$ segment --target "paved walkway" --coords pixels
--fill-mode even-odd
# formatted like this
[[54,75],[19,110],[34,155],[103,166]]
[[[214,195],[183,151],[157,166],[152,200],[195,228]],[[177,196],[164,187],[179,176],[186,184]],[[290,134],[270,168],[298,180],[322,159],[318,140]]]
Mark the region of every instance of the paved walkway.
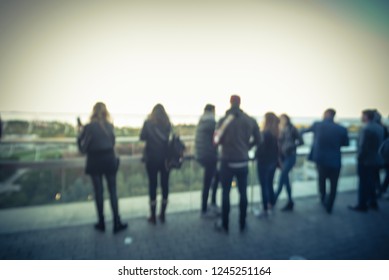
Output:
[[[231,212],[231,229],[228,235],[215,232],[213,228],[214,221],[200,219],[198,211],[191,211],[169,214],[167,223],[163,225],[150,226],[143,217],[129,219],[129,229],[117,235],[112,235],[110,223],[106,233],[95,232],[90,224],[61,227],[0,234],[0,259],[289,259],[297,256],[309,259],[389,259],[389,200],[380,200],[380,212],[354,213],[345,207],[349,204],[355,204],[356,192],[343,192],[338,195],[333,215],[327,215],[315,196],[297,198],[295,211],[291,213],[276,211],[270,219],[260,220],[251,213],[248,217],[249,230],[241,235],[238,229],[238,207],[233,207]],[[280,201],[280,206],[285,202]]]

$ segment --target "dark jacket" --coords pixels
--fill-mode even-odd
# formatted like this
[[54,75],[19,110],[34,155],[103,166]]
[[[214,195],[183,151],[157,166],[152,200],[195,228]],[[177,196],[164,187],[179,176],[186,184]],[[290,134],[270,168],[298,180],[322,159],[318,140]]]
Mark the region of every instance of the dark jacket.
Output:
[[362,128],[359,135],[358,144],[358,162],[361,164],[371,166],[378,166],[383,164],[383,160],[380,156],[378,152],[380,147],[384,140],[384,130],[382,126],[374,122],[369,122]]
[[87,142],[85,151],[87,154],[109,150],[113,150],[115,144],[115,140],[114,129],[113,125],[109,123],[102,124],[98,122],[92,122],[86,125],[85,125],[80,134],[77,142],[80,147],[82,141]]
[[348,146],[349,142],[348,133],[346,128],[336,123],[332,120],[328,119],[324,119],[323,121],[316,122],[308,129],[303,132],[314,132],[314,138],[313,143],[309,157],[309,159],[324,167],[337,168],[341,168],[341,146]]
[[262,140],[257,150],[256,156],[258,164],[261,165],[272,165],[277,164],[278,160],[279,151],[278,146],[278,140],[270,131],[266,130],[262,132]]
[[220,142],[222,149],[221,157],[223,161],[236,162],[241,162],[249,160],[248,152],[253,146],[257,146],[260,140],[260,133],[258,125],[255,119],[252,118],[245,113],[237,107],[233,107],[226,112],[226,116],[221,119],[218,125],[219,128],[223,122],[229,114],[233,114],[234,118],[225,130]]
[[195,142],[195,158],[200,161],[213,161],[217,160],[217,148],[213,142],[213,138],[216,126],[216,122],[215,119],[214,114],[210,113],[204,113],[199,122],[196,129]]
[[81,133],[78,138],[78,143],[79,147],[83,144],[83,149],[87,156],[85,172],[88,174],[93,174],[116,173],[119,165],[119,162],[114,152],[115,138],[113,125],[109,123],[102,124],[97,122],[91,122],[84,127]]
[[164,161],[167,157],[168,147],[169,138],[171,130],[171,126],[166,126],[158,125],[149,120],[146,120],[142,128],[140,135],[140,140],[145,141],[146,143],[143,157],[144,156],[143,160],[147,163],[148,162],[155,162],[159,163]]
[[290,125],[285,126],[283,130],[280,131],[279,140],[279,147],[280,151],[279,152],[282,159],[291,155],[295,155],[297,146],[303,145],[305,143],[304,142],[300,134],[296,128],[292,124],[288,124]]

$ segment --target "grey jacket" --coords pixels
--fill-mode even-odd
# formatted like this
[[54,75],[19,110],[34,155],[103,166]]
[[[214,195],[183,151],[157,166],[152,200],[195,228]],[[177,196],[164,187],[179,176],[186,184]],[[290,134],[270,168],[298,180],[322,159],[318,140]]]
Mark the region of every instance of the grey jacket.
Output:
[[378,152],[381,145],[384,139],[384,129],[378,124],[374,122],[369,122],[362,128],[359,135],[358,148],[358,162],[364,165],[373,166],[382,165],[383,161]]
[[217,160],[217,147],[213,143],[213,136],[215,131],[216,125],[214,114],[210,113],[204,113],[200,119],[196,129],[195,142],[195,158],[200,161],[210,161]]
[[237,107],[233,107],[226,112],[226,116],[221,119],[218,125],[219,128],[229,114],[233,114],[234,118],[225,130],[220,142],[222,148],[222,152],[221,156],[222,160],[232,162],[241,162],[249,160],[248,151],[254,146],[258,146],[260,139],[260,133],[258,125],[255,119],[249,116]]

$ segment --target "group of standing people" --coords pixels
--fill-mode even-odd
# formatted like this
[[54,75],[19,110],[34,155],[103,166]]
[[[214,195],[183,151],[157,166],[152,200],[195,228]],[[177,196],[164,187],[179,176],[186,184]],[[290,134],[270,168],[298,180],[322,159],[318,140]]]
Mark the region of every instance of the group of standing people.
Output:
[[[201,217],[213,217],[220,212],[217,206],[217,188],[220,181],[222,188],[222,196],[221,219],[216,222],[216,229],[225,232],[229,231],[230,190],[235,177],[240,198],[239,205],[239,224],[241,232],[246,230],[247,200],[247,186],[249,158],[249,151],[255,147],[255,159],[257,163],[257,173],[261,188],[263,210],[260,216],[267,216],[271,213],[284,186],[287,192],[288,200],[282,211],[293,211],[292,187],[289,174],[296,162],[296,148],[303,143],[302,133],[312,132],[314,136],[309,159],[316,163],[318,174],[318,182],[320,199],[327,212],[331,214],[334,205],[341,166],[341,147],[349,145],[348,133],[346,128],[334,122],[336,111],[330,108],[324,112],[323,120],[315,123],[310,127],[299,132],[292,123],[288,115],[284,114],[279,117],[271,112],[265,114],[261,132],[256,120],[248,115],[240,108],[241,98],[234,94],[230,99],[230,108],[218,123],[215,118],[215,106],[207,104],[196,129],[195,144],[195,158],[204,169],[201,209]],[[116,191],[116,175],[119,165],[119,161],[114,152],[115,139],[113,126],[106,105],[100,102],[94,106],[89,125],[79,126],[78,144],[81,152],[87,154],[86,171],[91,177],[94,189],[98,221],[94,228],[100,231],[105,231],[105,225],[103,209],[103,175],[107,180],[113,216],[113,233],[127,229],[127,224],[121,222]],[[140,140],[145,142],[143,157],[149,182],[149,197],[150,215],[147,221],[154,225],[159,221],[164,224],[169,192],[169,168],[166,164],[169,141],[172,131],[172,124],[162,104],[157,104],[145,121],[140,133]],[[380,185],[379,170],[384,164],[383,157],[379,155],[380,146],[382,155],[387,152],[389,144],[383,149],[383,142],[388,136],[387,130],[377,119],[377,113],[373,110],[365,110],[362,114],[362,120],[365,124],[360,133],[358,148],[358,170],[359,182],[358,205],[349,208],[358,211],[365,211],[369,208],[378,209],[376,198],[376,190],[384,191],[385,186]],[[162,196],[157,220],[157,196],[158,176],[160,181]],[[272,187],[277,167],[281,170],[276,190]],[[386,162],[387,174],[385,182],[389,179],[388,158]],[[212,188],[211,205],[208,207],[209,193]],[[326,184],[328,179],[330,186],[328,195]]]

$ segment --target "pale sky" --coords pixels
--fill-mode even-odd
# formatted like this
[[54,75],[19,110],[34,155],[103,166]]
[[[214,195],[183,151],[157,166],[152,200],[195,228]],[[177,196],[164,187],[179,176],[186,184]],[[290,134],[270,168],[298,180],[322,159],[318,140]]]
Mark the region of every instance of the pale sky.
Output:
[[355,1],[297,1],[223,0],[177,1],[172,0],[100,1],[46,1],[14,0],[0,3],[0,113],[9,111],[83,113],[89,113],[95,101],[104,101],[113,114],[147,115],[156,103],[163,103],[170,115],[200,115],[206,102],[216,104],[218,114],[222,114],[228,107],[229,95],[241,94],[243,110],[258,117],[268,111],[296,116],[320,116],[326,107],[335,107],[340,117],[358,117],[363,108],[378,108],[386,117],[389,113],[389,6],[382,1],[371,1],[361,6]]

